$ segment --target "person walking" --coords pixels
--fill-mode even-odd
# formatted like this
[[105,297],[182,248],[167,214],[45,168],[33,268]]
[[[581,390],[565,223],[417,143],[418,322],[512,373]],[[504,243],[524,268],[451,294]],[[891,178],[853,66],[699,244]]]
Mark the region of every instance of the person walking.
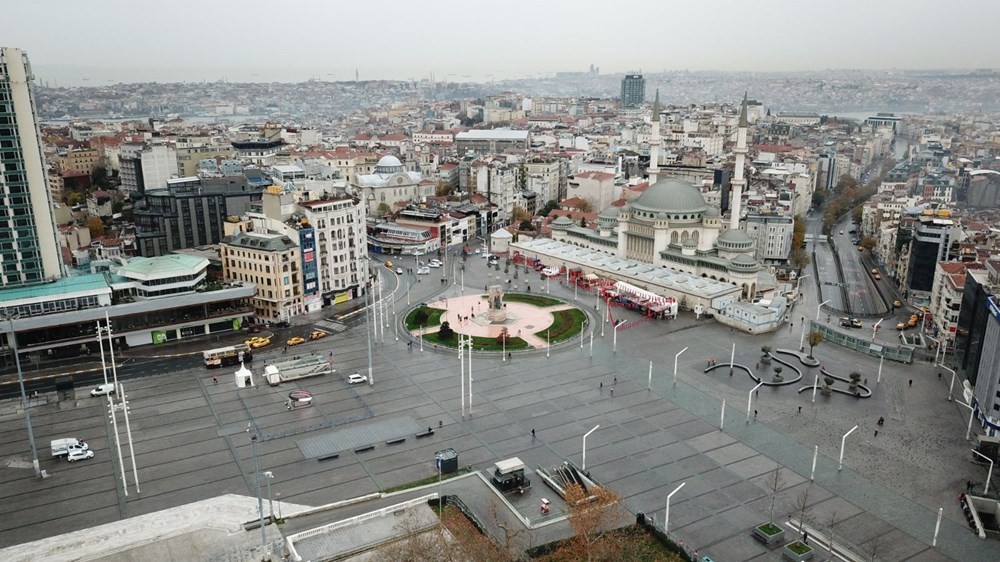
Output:
[[536,436],[536,433],[534,428],[532,428],[531,433],[533,440]]
[[599,390],[602,391],[603,391],[603,382],[602,380],[599,384]]
[[800,415],[802,408],[801,406],[798,406],[798,412]]
[[757,418],[758,412],[755,408],[754,413],[754,418]]
[[874,431],[874,437],[877,437],[879,432],[879,431],[880,430],[876,429]]
[[218,378],[215,376],[213,376],[213,382],[216,386],[218,383]]

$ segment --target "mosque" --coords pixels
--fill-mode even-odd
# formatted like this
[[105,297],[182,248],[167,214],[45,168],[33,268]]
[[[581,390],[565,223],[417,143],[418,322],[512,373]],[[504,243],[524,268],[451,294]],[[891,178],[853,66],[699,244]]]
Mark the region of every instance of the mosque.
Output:
[[377,163],[373,174],[357,175],[354,185],[362,191],[364,199],[367,203],[369,216],[376,216],[378,206],[383,202],[393,210],[398,202],[419,201],[422,197],[433,196],[435,185],[430,182],[421,183],[423,178],[420,172],[406,171],[402,163],[395,155],[385,155]]
[[658,179],[659,125],[659,95],[654,103],[650,153],[649,186],[643,193],[626,201],[622,206],[608,206],[598,214],[598,230],[580,227],[563,215],[552,222],[552,239],[627,259],[741,287],[741,297],[750,301],[758,292],[758,274],[763,270],[755,258],[755,242],[739,227],[741,196],[746,184],[744,169],[747,150],[747,103],[745,97],[741,109],[737,140],[734,177],[732,181],[731,212],[728,222],[724,221],[718,208],[708,205],[698,188],[688,182],[672,178]]

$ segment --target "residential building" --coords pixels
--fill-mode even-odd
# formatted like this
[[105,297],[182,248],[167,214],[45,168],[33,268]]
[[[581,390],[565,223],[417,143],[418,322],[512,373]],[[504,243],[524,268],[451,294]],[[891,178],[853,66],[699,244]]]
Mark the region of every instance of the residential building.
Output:
[[278,153],[285,144],[281,139],[267,140],[269,139],[257,139],[255,140],[233,141],[232,145],[235,151],[235,157],[246,164],[252,164],[257,166],[266,167],[274,165]]
[[632,109],[640,107],[645,102],[645,80],[642,74],[635,73],[625,74],[621,82],[620,107],[623,109]]
[[455,135],[455,146],[458,154],[464,154],[470,150],[478,154],[499,154],[509,150],[517,150],[521,151],[528,150],[530,146],[530,131],[522,130],[498,129],[478,129],[476,130],[464,131]]
[[955,223],[951,218],[951,211],[946,209],[921,209],[913,229],[912,239],[910,244],[908,272],[906,277],[908,290],[915,291],[928,292],[932,289],[936,264],[947,259],[949,248],[952,242],[953,230]]
[[256,293],[253,298],[254,313],[258,321],[284,321],[303,312],[302,272],[299,257],[299,246],[286,236],[266,233],[249,233],[241,232],[225,239],[220,244],[220,256],[222,260],[224,280],[256,284]]
[[755,256],[758,262],[765,264],[786,264],[792,249],[793,219],[791,215],[760,214],[748,214],[745,218],[745,230],[748,236],[756,242]]
[[119,154],[120,176],[121,183],[120,190],[127,196],[131,198],[141,195],[148,190],[165,189],[168,180],[177,176],[177,153],[173,147],[165,144],[135,143],[123,143]]
[[933,335],[946,350],[952,348],[959,320],[967,269],[980,269],[979,265],[974,263],[968,264],[961,262],[940,262],[936,264],[929,305],[933,326]]
[[75,148],[69,150],[60,157],[60,167],[63,173],[69,172],[91,174],[96,168],[100,166],[100,154],[98,150],[93,148]]
[[0,218],[0,283],[4,288],[33,284],[62,277],[63,271],[59,242],[53,214],[53,208],[37,122],[34,94],[32,84],[33,76],[27,56],[21,49],[0,47],[0,193],[5,211]]
[[299,211],[314,230],[317,257],[319,289],[325,304],[331,304],[358,297],[363,295],[366,249],[368,245],[365,218],[365,207],[359,198],[338,194],[325,199],[315,199],[298,202]]
[[176,149],[177,167],[177,177],[187,177],[197,175],[200,161],[208,159],[228,159],[233,158],[235,152],[232,146],[209,144],[191,144],[186,143],[178,145]]
[[567,196],[571,198],[576,197],[586,200],[589,204],[590,209],[596,210],[603,209],[621,197],[621,186],[616,186],[614,174],[600,171],[587,171],[578,173],[569,179]]

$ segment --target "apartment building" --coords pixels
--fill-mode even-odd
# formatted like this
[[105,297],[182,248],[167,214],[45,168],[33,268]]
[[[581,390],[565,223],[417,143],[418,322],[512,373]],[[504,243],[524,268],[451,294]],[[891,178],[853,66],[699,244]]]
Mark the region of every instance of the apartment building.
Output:
[[224,280],[232,282],[252,283],[256,285],[256,293],[252,299],[255,315],[259,321],[284,321],[303,312],[302,272],[299,257],[299,246],[286,236],[277,234],[240,232],[220,242],[220,257],[222,261]]

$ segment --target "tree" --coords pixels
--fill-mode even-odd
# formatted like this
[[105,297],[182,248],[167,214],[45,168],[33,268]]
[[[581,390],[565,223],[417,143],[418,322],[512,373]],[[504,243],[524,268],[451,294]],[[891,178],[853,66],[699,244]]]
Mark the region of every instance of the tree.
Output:
[[379,549],[378,559],[391,560],[442,562],[494,562],[514,562],[515,558],[513,549],[505,549],[490,537],[483,534],[467,517],[454,507],[447,506],[439,514],[442,524],[429,529],[421,529],[419,523],[413,515],[408,515],[396,527],[396,532],[404,538]]
[[864,206],[860,205],[855,207],[852,213],[852,218],[853,222],[861,224],[862,219]]
[[593,211],[593,206],[590,200],[581,198],[579,205],[576,207],[582,212],[588,213]]
[[524,231],[534,231],[534,226],[530,219],[525,219],[521,221],[519,226],[519,230]]
[[822,392],[824,395],[829,396],[831,393],[831,386],[835,383],[835,379],[828,375],[823,378],[824,386]]
[[438,337],[440,340],[449,341],[454,338],[455,332],[451,327],[449,321],[444,321],[440,326],[438,333]]
[[822,343],[825,339],[822,333],[815,331],[811,331],[807,337],[808,343],[810,347],[810,352],[809,357],[813,359],[813,353],[814,347]]
[[873,237],[867,236],[861,240],[860,245],[863,248],[870,251],[877,245],[877,241]]
[[581,216],[580,221],[580,227],[582,228],[586,228],[587,226],[587,221],[585,217]]
[[779,366],[778,366],[774,368],[774,380],[779,382],[784,380],[781,374],[783,370],[783,367]]
[[795,268],[800,270],[808,267],[811,262],[811,260],[807,252],[800,247],[793,247],[789,255],[789,263]]
[[426,310],[421,308],[416,310],[413,317],[414,323],[420,326],[423,326],[428,322],[429,316]]
[[380,202],[377,207],[377,213],[379,216],[383,216],[387,215],[391,213],[391,208],[386,202]]
[[859,384],[862,375],[858,372],[852,372],[849,376],[850,380],[849,387],[852,392],[857,392],[857,388]]
[[809,506],[809,488],[807,487],[797,495],[794,507],[794,512],[798,517],[800,529],[803,529],[805,525],[811,523],[811,516]]
[[619,555],[626,546],[621,534],[607,532],[629,521],[621,504],[619,496],[609,489],[595,486],[586,491],[577,484],[570,484],[566,490],[565,498],[569,511],[567,518],[575,536],[563,542],[556,551],[548,559],[552,561],[604,560],[618,560]]
[[782,477],[780,467],[778,467],[769,475],[766,481],[766,488],[769,493],[770,491],[771,499],[769,517],[769,523],[773,523],[773,517],[775,504],[778,492],[782,490],[784,486],[784,481]]
[[100,238],[104,234],[105,230],[105,226],[102,220],[98,217],[89,217],[87,225],[90,231],[91,238],[94,239]]
[[530,218],[529,214],[523,207],[515,205],[512,211],[512,222],[519,222],[526,219]]
[[437,196],[448,196],[452,194],[452,189],[451,185],[444,181],[439,181],[435,188],[435,192]]
[[539,212],[539,216],[547,217],[551,211],[559,208],[558,202],[554,200],[550,200],[545,203],[543,207]]

